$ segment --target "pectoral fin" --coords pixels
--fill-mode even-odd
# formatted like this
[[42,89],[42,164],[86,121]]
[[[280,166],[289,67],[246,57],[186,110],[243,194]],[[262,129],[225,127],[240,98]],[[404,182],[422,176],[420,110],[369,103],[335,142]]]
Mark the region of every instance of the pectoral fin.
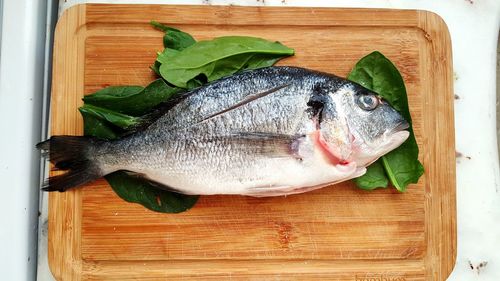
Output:
[[237,133],[222,137],[229,144],[237,146],[237,149],[248,152],[249,153],[265,155],[271,157],[292,157],[300,160],[300,155],[298,155],[298,149],[301,139],[305,137],[304,135],[291,135],[267,133]]

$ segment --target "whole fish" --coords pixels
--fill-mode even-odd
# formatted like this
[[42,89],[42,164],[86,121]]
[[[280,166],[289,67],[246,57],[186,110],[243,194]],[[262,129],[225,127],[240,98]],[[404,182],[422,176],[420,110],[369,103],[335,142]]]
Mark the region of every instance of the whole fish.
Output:
[[365,167],[404,142],[410,134],[406,130],[409,126],[402,116],[377,94],[355,83],[333,75],[296,67],[266,67],[265,68],[243,72],[218,80],[182,95],[173,101],[168,102],[154,114],[149,125],[143,129],[118,140],[105,141],[87,137],[67,136],[54,136],[36,146],[46,152],[56,169],[67,170],[64,174],[51,177],[44,189],[50,191],[64,191],[69,188],[79,186],[118,170],[126,170],[150,181],[162,188],[186,194],[206,195],[217,194],[238,194],[254,196],[278,196],[305,192],[360,176],[367,172]]

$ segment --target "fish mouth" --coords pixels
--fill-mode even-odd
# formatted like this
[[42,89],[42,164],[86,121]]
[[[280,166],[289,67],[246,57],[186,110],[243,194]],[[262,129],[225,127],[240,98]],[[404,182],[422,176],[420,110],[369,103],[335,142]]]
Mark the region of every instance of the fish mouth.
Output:
[[409,123],[405,120],[403,120],[397,124],[391,131],[391,133],[394,133],[408,129],[410,127]]

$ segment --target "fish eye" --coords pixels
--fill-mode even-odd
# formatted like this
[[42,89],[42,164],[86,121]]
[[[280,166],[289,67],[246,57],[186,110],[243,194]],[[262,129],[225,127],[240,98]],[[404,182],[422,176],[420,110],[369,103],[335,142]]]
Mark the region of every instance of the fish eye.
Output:
[[359,95],[357,99],[357,103],[360,108],[364,110],[369,111],[373,110],[378,106],[379,102],[378,98],[374,95]]

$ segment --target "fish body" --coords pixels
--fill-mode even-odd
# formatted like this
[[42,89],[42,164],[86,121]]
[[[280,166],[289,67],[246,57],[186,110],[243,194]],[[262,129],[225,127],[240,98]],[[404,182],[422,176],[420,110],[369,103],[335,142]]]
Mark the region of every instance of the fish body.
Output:
[[[120,170],[130,171],[164,188],[186,194],[208,195],[213,194],[238,194],[254,196],[277,196],[304,192],[360,176],[366,172],[366,166],[401,144],[408,136],[408,124],[401,115],[376,94],[357,84],[333,75],[295,67],[270,67],[239,73],[216,81],[185,94],[163,114],[145,129],[115,141],[102,141],[80,137],[54,137],[39,146],[48,150],[52,162],[69,170],[65,175],[55,177],[48,185],[48,190],[63,190],[101,176]],[[79,154],[65,159],[62,148],[70,139]],[[86,169],[87,173],[76,182],[65,179]],[[86,163],[78,165],[71,167],[75,161]]]

